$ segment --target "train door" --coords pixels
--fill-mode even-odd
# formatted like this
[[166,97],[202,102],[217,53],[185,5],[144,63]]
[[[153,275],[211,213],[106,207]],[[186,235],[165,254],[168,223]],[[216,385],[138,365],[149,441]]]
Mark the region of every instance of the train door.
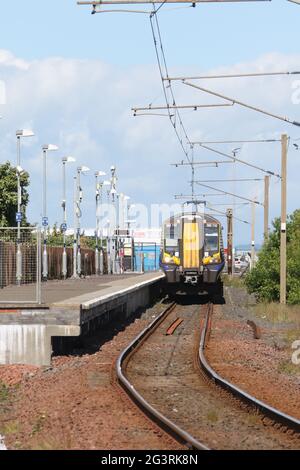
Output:
[[202,259],[201,252],[203,244],[203,236],[201,228],[201,219],[196,216],[191,216],[189,217],[185,217],[183,221],[183,234],[182,238],[183,248],[183,269],[198,269],[202,263]]

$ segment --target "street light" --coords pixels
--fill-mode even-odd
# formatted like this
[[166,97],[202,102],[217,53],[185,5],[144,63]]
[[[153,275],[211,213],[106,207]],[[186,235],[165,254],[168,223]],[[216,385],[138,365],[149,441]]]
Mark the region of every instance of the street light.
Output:
[[67,156],[62,158],[63,174],[63,197],[62,201],[63,217],[63,222],[61,226],[61,230],[63,233],[63,243],[62,266],[62,274],[65,280],[67,276],[67,264],[66,241],[67,222],[66,201],[66,164],[76,162],[76,159],[70,156]]
[[47,214],[47,167],[46,163],[47,159],[47,151],[58,151],[58,146],[51,144],[47,144],[42,147],[43,155],[43,209],[42,224],[44,228],[43,235],[44,239],[43,241],[44,245],[43,254],[43,267],[42,276],[44,280],[47,280],[48,274],[48,270],[47,247],[47,228],[49,224]]
[[95,236],[96,240],[95,255],[95,269],[96,275],[101,274],[103,274],[103,257],[102,242],[102,238],[101,236],[100,251],[100,258],[99,255],[99,244],[98,246],[99,240],[99,206],[102,202],[102,192],[103,182],[99,182],[99,178],[107,175],[104,171],[99,171],[95,173],[96,183],[96,225]]
[[21,137],[31,137],[35,135],[32,130],[26,129],[16,130],[17,144],[17,173],[17,207],[16,220],[18,229],[17,230],[17,243],[16,266],[16,277],[17,285],[20,285],[22,280],[22,263],[21,240],[21,227],[22,217],[21,206],[22,202],[21,185],[21,177],[24,172],[20,165],[21,157]]
[[[231,240],[233,253],[232,254],[232,276],[234,276],[235,268],[235,245],[234,247],[235,239],[235,225],[236,227],[235,220],[235,205],[236,199],[234,195],[232,201],[233,202],[232,211],[232,220],[231,224],[232,228],[232,236]],[[233,186],[233,193],[237,192],[236,191],[236,182],[235,184],[236,176],[236,166],[237,160],[236,162],[236,157],[238,153],[241,149],[241,147],[236,148],[232,149],[232,154],[234,159],[233,162],[234,162],[233,169],[233,181],[234,179]]]
[[85,166],[81,166],[77,168],[77,175],[74,179],[74,236],[73,259],[73,278],[78,278],[81,273],[81,258],[80,235],[80,219],[82,214],[80,206],[83,199],[83,194],[80,182],[81,173],[86,173],[91,170]]

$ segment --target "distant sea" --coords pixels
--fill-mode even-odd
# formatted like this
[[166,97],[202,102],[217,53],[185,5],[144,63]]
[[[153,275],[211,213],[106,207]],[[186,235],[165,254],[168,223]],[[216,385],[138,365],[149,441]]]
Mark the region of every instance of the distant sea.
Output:
[[[244,245],[238,245],[235,247],[236,251],[246,251],[251,252],[251,244],[246,244]],[[262,247],[262,245],[255,245],[255,249],[256,251],[260,251]]]

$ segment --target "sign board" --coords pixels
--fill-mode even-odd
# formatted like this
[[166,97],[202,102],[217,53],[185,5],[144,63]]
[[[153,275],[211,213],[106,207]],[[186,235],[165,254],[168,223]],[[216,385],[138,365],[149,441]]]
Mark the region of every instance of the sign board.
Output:
[[67,230],[67,224],[66,223],[62,223],[61,226],[61,230],[62,232],[66,232]]
[[48,225],[48,217],[43,217],[42,220],[42,225],[45,227],[49,226]]
[[22,214],[21,212],[17,212],[16,215],[16,222],[18,223],[22,222]]
[[114,231],[116,236],[125,237],[129,237],[130,235],[130,234],[129,230],[118,229]]

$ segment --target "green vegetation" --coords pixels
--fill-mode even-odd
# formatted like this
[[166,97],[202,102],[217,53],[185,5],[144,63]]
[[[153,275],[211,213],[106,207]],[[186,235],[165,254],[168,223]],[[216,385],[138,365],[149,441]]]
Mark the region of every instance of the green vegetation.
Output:
[[11,421],[4,425],[5,426],[1,429],[1,433],[5,436],[9,436],[17,433],[20,432],[20,425],[18,421]]
[[37,433],[41,432],[41,431],[43,428],[47,415],[44,413],[39,413],[32,427],[32,429],[31,436],[32,436]]
[[[57,223],[53,226],[52,230],[48,229],[48,239],[47,237],[48,246],[61,247],[63,246],[63,234],[58,227]],[[81,239],[81,248],[86,249],[95,249],[96,245],[96,237],[85,236],[83,232]],[[73,247],[73,241],[74,243],[73,235],[67,235],[66,238],[66,247]],[[106,240],[102,240],[102,247],[106,246]]]
[[290,360],[283,360],[285,361],[281,361],[278,366],[278,372],[288,374],[288,375],[299,376],[300,372],[300,370],[299,365],[297,365],[293,364]]
[[9,388],[2,382],[0,382],[0,404],[2,404],[8,400],[9,396]]
[[222,281],[224,286],[240,288],[243,288],[244,286],[244,280],[239,277],[234,277],[227,275],[229,274],[224,274],[222,277]]
[[218,422],[218,418],[219,420],[216,410],[209,410],[207,414],[207,418],[211,423],[215,423]]
[[[245,277],[245,282],[249,292],[254,293],[259,301],[266,302],[275,302],[279,300],[280,294],[280,219],[276,219],[273,223],[273,231],[270,235],[268,240],[265,242],[259,255],[259,259],[254,269]],[[287,302],[290,304],[300,304],[300,210],[296,210],[293,214],[288,217],[287,228]]]
[[[16,227],[17,197],[17,183],[16,168],[12,166],[9,162],[0,165],[0,226],[5,227]],[[29,185],[29,174],[25,172],[21,176],[22,200],[21,209],[23,216],[22,226],[28,226],[25,213],[29,200],[27,189],[26,189]]]

